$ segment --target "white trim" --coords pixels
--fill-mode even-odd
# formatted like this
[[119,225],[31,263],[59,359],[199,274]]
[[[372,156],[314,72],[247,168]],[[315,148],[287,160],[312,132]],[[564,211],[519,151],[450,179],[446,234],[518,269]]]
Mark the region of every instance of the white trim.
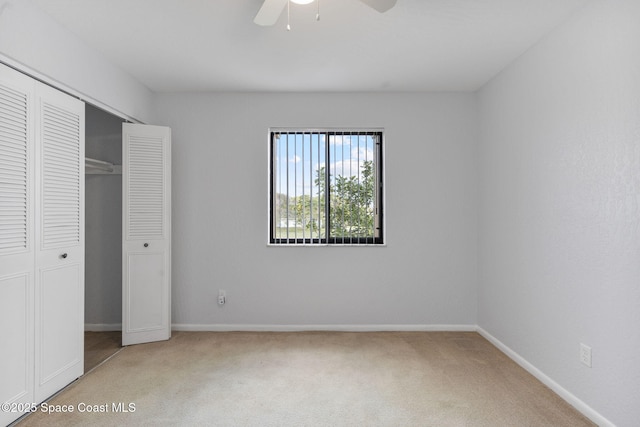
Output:
[[477,332],[510,358],[557,394],[563,399],[596,424],[601,427],[610,426],[615,427],[615,425],[574,395],[553,380],[517,353],[482,328],[478,326]]
[[85,323],[84,330],[90,332],[100,332],[121,331],[122,327],[121,323],[113,324],[89,324]]
[[261,324],[172,324],[172,331],[207,331],[218,332],[241,331],[274,332],[328,331],[343,332],[378,332],[382,331],[395,332],[421,332],[425,331],[432,332],[438,332],[442,331],[453,332],[474,332],[478,329],[476,325],[423,325],[379,324],[375,325],[355,324],[299,324],[285,325],[273,324],[269,325]]
[[83,93],[57,80],[53,79],[26,65],[9,57],[0,52],[0,63],[1,63],[19,72],[69,95],[118,117],[125,120],[135,123],[143,123],[142,121],[108,105],[93,97]]

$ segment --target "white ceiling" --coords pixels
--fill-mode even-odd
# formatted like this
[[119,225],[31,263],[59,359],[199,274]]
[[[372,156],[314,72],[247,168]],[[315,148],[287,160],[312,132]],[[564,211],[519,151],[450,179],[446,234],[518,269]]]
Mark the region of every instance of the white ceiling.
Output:
[[321,21],[315,22],[316,5],[291,5],[291,32],[286,31],[286,9],[275,27],[259,27],[252,22],[263,0],[31,0],[53,18],[154,91],[463,91],[476,90],[582,6],[588,0],[398,0],[395,7],[382,15],[357,0],[321,0]]

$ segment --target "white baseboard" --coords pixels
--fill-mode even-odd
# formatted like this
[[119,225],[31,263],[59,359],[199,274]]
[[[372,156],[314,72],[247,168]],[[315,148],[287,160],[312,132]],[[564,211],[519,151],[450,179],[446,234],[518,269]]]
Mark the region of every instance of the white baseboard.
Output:
[[118,323],[119,324],[86,324],[84,325],[85,329],[85,331],[92,332],[100,332],[121,331],[122,329],[122,325]]
[[177,331],[205,331],[218,332],[241,331],[272,332],[290,332],[313,331],[359,332],[403,331],[410,332],[433,331],[474,332],[478,329],[476,325],[414,325],[382,324],[378,325],[336,324],[304,324],[300,325],[230,324],[172,324],[172,330]]
[[615,427],[615,425],[593,409],[584,402],[568,391],[529,362],[517,353],[493,336],[481,327],[477,327],[477,332],[499,349],[515,362],[539,380],[589,419],[601,427]]

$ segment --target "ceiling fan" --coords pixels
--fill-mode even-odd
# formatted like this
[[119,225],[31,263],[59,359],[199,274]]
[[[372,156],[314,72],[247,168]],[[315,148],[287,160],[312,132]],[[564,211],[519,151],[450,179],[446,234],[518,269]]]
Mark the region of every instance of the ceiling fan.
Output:
[[[264,2],[254,19],[254,23],[263,26],[271,26],[276,23],[289,0],[264,0]],[[359,0],[381,13],[383,13],[395,6],[397,0]],[[315,0],[290,0],[295,3],[300,4],[308,4],[313,2]]]

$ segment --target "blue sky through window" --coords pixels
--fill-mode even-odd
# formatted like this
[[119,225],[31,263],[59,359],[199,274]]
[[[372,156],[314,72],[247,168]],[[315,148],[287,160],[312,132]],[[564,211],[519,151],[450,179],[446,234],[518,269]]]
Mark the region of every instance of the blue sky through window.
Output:
[[[326,153],[327,135],[323,133],[280,134],[277,138],[274,145],[275,155],[275,191],[280,194],[287,194],[291,197],[307,196],[318,197],[318,189],[315,185],[319,168],[326,166]],[[365,162],[374,160],[374,136],[359,134],[360,135],[337,134],[328,136],[330,162],[329,166],[332,182],[339,176],[354,177],[361,179],[362,167]]]

